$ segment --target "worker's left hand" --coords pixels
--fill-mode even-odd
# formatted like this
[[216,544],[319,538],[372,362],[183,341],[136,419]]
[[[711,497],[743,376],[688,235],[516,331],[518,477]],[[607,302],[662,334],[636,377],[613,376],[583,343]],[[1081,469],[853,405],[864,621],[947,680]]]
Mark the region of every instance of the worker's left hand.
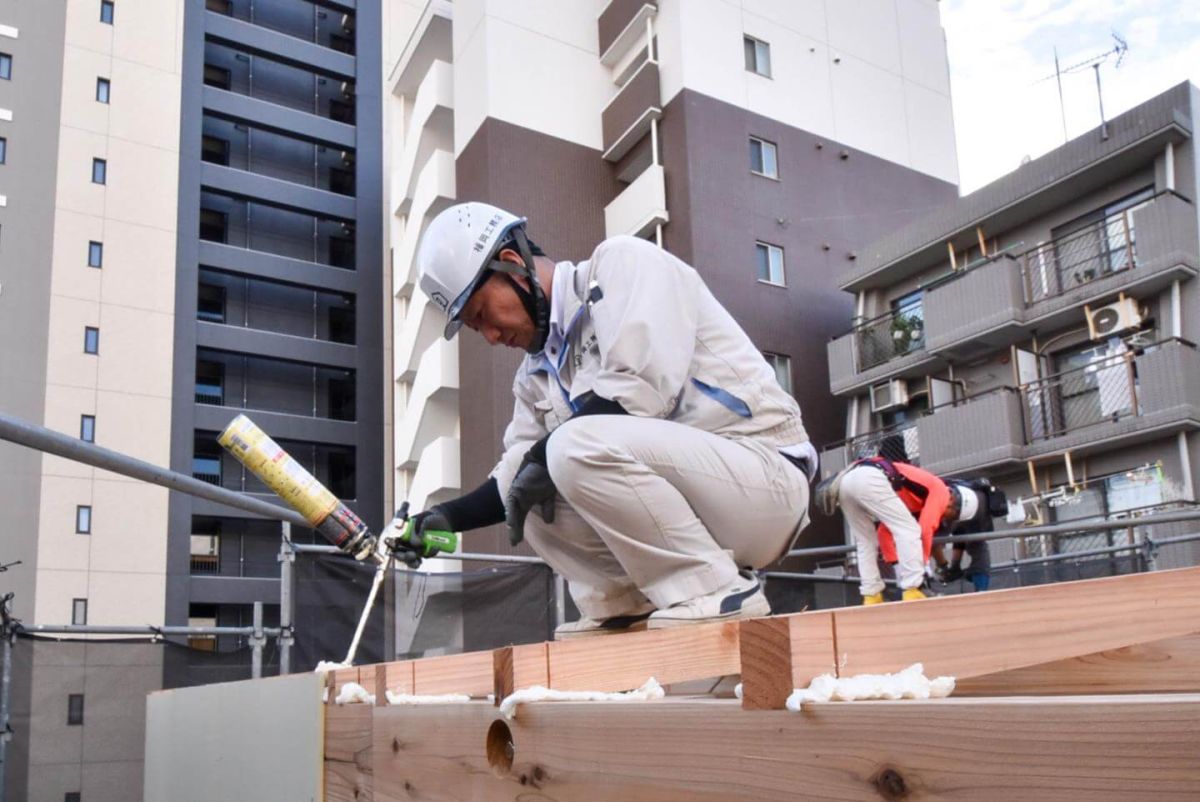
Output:
[[511,544],[515,546],[523,540],[525,520],[530,510],[539,505],[542,518],[547,523],[553,523],[555,516],[554,508],[556,497],[556,489],[545,464],[527,455],[511,485],[505,500],[506,523]]

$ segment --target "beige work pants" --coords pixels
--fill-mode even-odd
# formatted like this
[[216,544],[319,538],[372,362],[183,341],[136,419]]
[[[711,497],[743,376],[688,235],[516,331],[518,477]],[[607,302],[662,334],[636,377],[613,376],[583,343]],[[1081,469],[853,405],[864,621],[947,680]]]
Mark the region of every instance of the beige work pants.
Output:
[[898,585],[904,589],[920,586],[924,580],[924,556],[919,525],[892,487],[885,473],[881,469],[861,464],[847,472],[840,482],[839,503],[854,539],[857,554],[861,595],[866,596],[882,592],[885,584],[880,575],[878,564],[878,539],[875,522],[886,524],[893,535],[898,561],[896,569]]
[[525,537],[538,554],[569,581],[573,597],[583,616],[600,619],[632,612],[650,602],[659,609],[717,590],[735,580],[739,566],[763,567],[780,557],[806,522],[809,487],[805,475],[770,446],[748,440],[731,440],[681,424],[643,417],[599,415],[575,419],[556,429],[547,446],[548,468],[559,493],[554,524],[546,524],[535,510],[526,520]]

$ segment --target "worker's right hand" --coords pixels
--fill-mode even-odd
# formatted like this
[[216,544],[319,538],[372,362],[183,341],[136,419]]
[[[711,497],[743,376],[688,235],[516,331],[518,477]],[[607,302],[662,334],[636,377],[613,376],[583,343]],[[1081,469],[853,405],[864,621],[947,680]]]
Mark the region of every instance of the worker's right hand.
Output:
[[436,506],[428,510],[416,514],[411,517],[402,538],[407,544],[419,549],[425,545],[424,532],[429,531],[454,531],[453,527],[440,508]]

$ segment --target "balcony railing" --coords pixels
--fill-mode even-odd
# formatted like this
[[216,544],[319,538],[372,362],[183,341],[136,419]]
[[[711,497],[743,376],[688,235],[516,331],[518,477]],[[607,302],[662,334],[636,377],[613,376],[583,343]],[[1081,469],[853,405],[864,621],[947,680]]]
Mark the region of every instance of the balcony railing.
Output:
[[1022,408],[1027,444],[1047,439],[1099,423],[1113,422],[1138,413],[1137,384],[1134,363],[1134,353],[1111,356],[1082,367],[1030,383],[1021,389]]
[[925,347],[924,319],[922,306],[918,304],[894,310],[856,326],[853,331],[857,354],[858,371],[862,372]]
[[194,554],[190,556],[190,573],[193,575],[214,575],[220,572],[219,555],[200,555]]
[[1137,262],[1136,244],[1132,208],[1118,214],[1107,217],[1075,232],[1041,245],[1024,253],[1021,257],[1021,267],[1027,305],[1058,296],[1103,277],[1135,267]]
[[222,477],[220,473],[193,472],[193,477],[201,481],[220,486],[222,483]]
[[891,460],[903,461],[919,465],[920,455],[917,421],[914,419],[859,435],[830,446],[828,450],[840,447],[844,456],[844,464],[849,464],[856,460],[874,456],[882,456]]

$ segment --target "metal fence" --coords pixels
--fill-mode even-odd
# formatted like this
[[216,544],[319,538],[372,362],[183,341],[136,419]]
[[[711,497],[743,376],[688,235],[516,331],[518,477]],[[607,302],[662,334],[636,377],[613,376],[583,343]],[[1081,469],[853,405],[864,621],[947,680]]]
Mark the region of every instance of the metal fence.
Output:
[[896,309],[858,325],[852,330],[857,353],[858,369],[861,372],[924,347],[925,337],[923,311],[922,305],[918,303]]
[[1131,209],[1118,214],[1107,217],[1072,233],[1038,246],[1020,255],[1026,305],[1058,296],[1098,279],[1136,266],[1136,246]]
[[867,457],[882,456],[890,460],[907,462],[916,465],[920,465],[920,450],[917,421],[906,421],[846,439],[839,444],[833,444],[827,448],[842,448],[845,464]]
[[1133,352],[1106,357],[1086,366],[1032,382],[1021,389],[1023,420],[1027,444],[1100,423],[1113,422],[1137,413],[1137,399]]

